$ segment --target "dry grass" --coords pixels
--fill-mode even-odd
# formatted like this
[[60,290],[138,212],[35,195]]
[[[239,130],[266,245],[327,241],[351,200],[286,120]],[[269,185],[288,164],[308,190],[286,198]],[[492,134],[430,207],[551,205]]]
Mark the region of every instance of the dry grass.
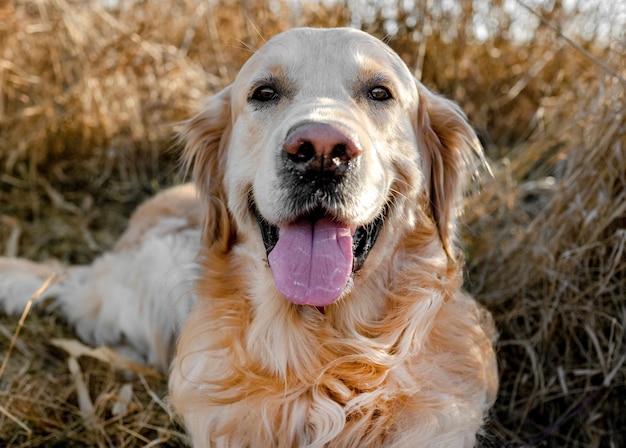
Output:
[[499,162],[494,181],[483,186],[483,193],[469,199],[466,220],[471,252],[470,288],[495,314],[501,334],[499,345],[502,387],[493,425],[505,439],[529,446],[622,446],[626,441],[624,406],[626,395],[626,253],[626,87],[613,78],[597,73],[597,77],[575,85],[571,95],[554,104],[546,105],[546,116],[556,117],[565,110],[571,111],[544,130],[538,131],[525,143]]
[[[119,8],[107,9],[99,1],[25,0],[0,4],[0,251],[36,259],[55,257],[70,263],[85,263],[113,244],[135,204],[159,189],[178,181],[175,151],[170,151],[173,123],[189,115],[202,98],[230,82],[243,61],[270,36],[293,25],[335,26],[353,24],[389,41],[426,84],[459,101],[479,130],[496,175],[481,182],[480,193],[469,196],[464,224],[468,250],[468,288],[493,312],[502,335],[498,347],[503,386],[482,442],[483,446],[625,446],[626,365],[626,184],[625,47],[615,40],[601,43],[592,36],[573,36],[574,46],[551,27],[566,29],[585,15],[560,7],[534,11],[545,20],[522,45],[508,34],[518,20],[501,1],[472,2],[460,2],[459,10],[445,10],[428,0],[418,0],[410,11],[397,7],[354,11],[340,1],[331,8],[312,3],[290,9],[279,1],[202,1],[120,2]],[[0,378],[0,440],[9,446],[185,446],[183,431],[167,412],[165,378],[152,371],[123,372],[112,359],[68,352],[49,342],[54,338],[72,338],[72,332],[54,317],[30,313],[8,353],[17,325],[15,318],[0,318],[0,353],[5,367]],[[473,38],[472,15],[478,13],[491,20],[492,34],[479,43]]]

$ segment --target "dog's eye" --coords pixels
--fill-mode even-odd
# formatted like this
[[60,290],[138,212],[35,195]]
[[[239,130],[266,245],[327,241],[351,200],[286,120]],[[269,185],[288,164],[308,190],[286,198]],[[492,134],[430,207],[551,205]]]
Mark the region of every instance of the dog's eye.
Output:
[[392,99],[393,97],[391,93],[388,88],[381,86],[376,86],[368,91],[368,97],[375,101],[386,101]]
[[279,98],[279,95],[276,89],[270,86],[264,85],[255,89],[252,94],[251,99],[257,101],[262,102],[266,102],[273,101]]

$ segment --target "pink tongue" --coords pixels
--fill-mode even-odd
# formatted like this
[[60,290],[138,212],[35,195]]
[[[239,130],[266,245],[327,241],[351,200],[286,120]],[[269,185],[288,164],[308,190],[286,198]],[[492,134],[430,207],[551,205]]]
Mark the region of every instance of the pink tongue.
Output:
[[327,218],[322,218],[314,223],[303,220],[280,228],[278,242],[268,257],[270,266],[276,285],[282,294],[293,303],[320,306],[326,306],[336,301],[344,290],[352,270],[352,237],[350,228],[343,224],[339,224]]

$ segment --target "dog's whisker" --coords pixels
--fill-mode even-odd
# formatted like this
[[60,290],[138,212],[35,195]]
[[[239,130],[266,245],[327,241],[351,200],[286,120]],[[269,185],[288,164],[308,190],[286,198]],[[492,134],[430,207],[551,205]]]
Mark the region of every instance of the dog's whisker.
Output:
[[249,16],[248,18],[248,22],[253,28],[257,35],[262,41],[264,43],[266,43],[267,42],[263,35],[254,22]]
[[246,51],[253,54],[254,53],[259,50],[253,46],[239,39],[235,39],[240,45],[241,46],[229,45],[225,45],[225,47],[240,50]]

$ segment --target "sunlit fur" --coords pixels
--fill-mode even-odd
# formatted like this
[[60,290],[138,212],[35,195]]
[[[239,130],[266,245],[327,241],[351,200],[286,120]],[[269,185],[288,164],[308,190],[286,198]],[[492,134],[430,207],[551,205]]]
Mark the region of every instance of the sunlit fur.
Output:
[[[475,135],[456,105],[430,92],[412,77],[396,55],[379,41],[355,30],[303,30],[298,28],[273,39],[244,67],[234,84],[208,100],[197,116],[187,121],[180,137],[186,142],[185,157],[192,170],[205,210],[199,279],[196,285],[197,301],[181,332],[170,380],[171,401],[183,420],[195,446],[360,447],[398,446],[409,447],[471,446],[498,389],[493,344],[494,332],[490,317],[462,290],[462,263],[455,239],[455,223],[463,185],[471,160],[482,157]],[[267,168],[268,152],[280,150],[280,122],[267,126],[276,116],[291,117],[316,98],[307,86],[314,83],[323,96],[337,101],[326,116],[315,119],[342,121],[341,111],[362,113],[362,120],[348,124],[371,140],[365,177],[379,172],[390,177],[378,208],[389,207],[378,242],[344,296],[321,312],[314,307],[293,305],[280,295],[273,283],[259,229],[248,207],[248,193],[265,194],[273,172],[256,173],[262,166]],[[247,83],[269,58],[278,74],[288,73],[304,94],[282,104],[283,111],[252,115],[245,102]],[[367,71],[392,71],[401,94],[396,106],[370,113],[367,106],[342,95],[346,78]],[[305,57],[318,63],[324,79],[310,79],[311,71],[303,68]],[[267,214],[280,216],[279,203],[264,197]],[[326,52],[338,52],[341,62],[324,67]],[[348,210],[345,215],[361,219],[360,210]],[[358,58],[349,52],[358,45]]]
[[[464,180],[482,153],[471,128],[457,106],[423,87],[388,46],[364,33],[347,29],[294,29],[272,39],[242,68],[234,83],[206,101],[200,112],[183,125],[184,160],[196,184],[164,191],[138,208],[116,246],[86,267],[39,264],[16,258],[0,258],[0,305],[7,313],[20,314],[31,296],[48,276],[56,274],[58,281],[34,303],[58,310],[87,342],[118,347],[139,360],[166,369],[171,360],[174,341],[182,324],[176,357],[171,363],[170,400],[183,420],[195,447],[471,447],[498,389],[493,343],[494,331],[489,314],[461,290],[463,264],[455,233]],[[381,234],[361,269],[354,273],[340,299],[323,309],[293,304],[277,292],[260,232],[249,202],[251,195],[265,219],[276,226],[297,212],[290,200],[295,186],[281,184],[279,155],[288,129],[302,122],[331,123],[348,129],[363,149],[349,183],[337,186],[343,198],[332,211],[336,218],[355,228],[373,220],[385,211]],[[249,102],[251,86],[270,77],[287,86],[280,101],[261,105]],[[381,103],[368,99],[366,92],[380,82],[393,92],[393,101]]]
[[201,215],[195,188],[191,185],[184,185],[161,192],[138,207],[129,222],[128,227],[112,250],[101,255],[89,265],[77,266],[64,266],[57,262],[36,263],[23,259],[0,257],[0,308],[10,314],[21,314],[31,297],[49,277],[53,280],[50,287],[44,290],[33,305],[61,314],[67,322],[73,326],[81,339],[96,346],[103,345],[114,347],[136,360],[167,370],[172,358],[176,336],[195,300],[192,290],[198,266],[194,262],[198,249]]

